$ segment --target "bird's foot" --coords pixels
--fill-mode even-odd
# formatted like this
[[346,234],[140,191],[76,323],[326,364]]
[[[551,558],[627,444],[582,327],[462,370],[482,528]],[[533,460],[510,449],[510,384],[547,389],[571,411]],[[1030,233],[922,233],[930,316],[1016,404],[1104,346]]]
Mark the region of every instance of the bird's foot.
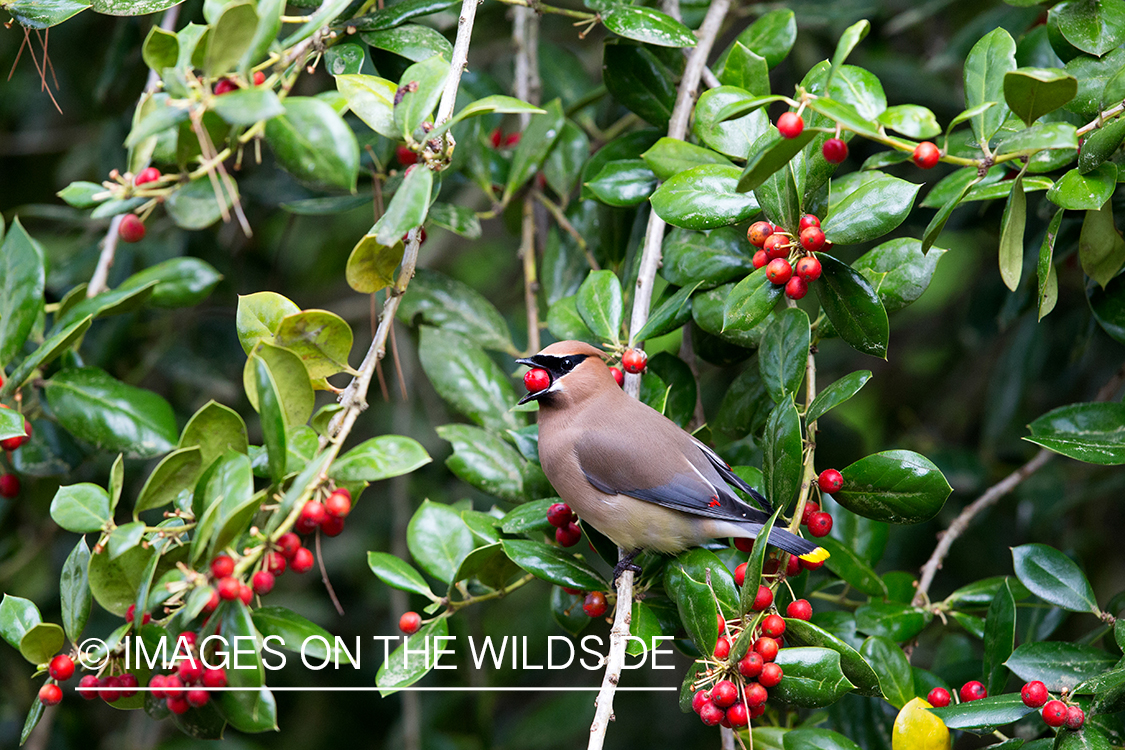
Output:
[[616,590],[617,580],[624,571],[628,570],[638,574],[642,571],[641,567],[633,562],[634,558],[642,551],[638,549],[632,551],[620,558],[614,569],[614,574],[612,584]]

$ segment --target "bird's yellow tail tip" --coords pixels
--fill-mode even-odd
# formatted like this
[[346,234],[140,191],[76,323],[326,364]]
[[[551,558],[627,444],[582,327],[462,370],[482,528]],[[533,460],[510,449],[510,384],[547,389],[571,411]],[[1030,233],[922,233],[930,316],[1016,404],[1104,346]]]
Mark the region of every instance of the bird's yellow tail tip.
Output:
[[817,549],[809,553],[800,556],[800,559],[813,563],[818,563],[827,559],[831,555],[828,551],[822,547],[818,547]]

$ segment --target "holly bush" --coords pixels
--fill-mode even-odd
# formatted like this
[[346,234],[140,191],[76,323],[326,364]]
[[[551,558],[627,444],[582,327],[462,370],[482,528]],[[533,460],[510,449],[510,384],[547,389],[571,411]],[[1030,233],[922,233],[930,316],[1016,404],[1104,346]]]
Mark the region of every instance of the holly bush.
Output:
[[[407,747],[561,747],[606,733],[588,690],[604,678],[612,747],[713,742],[750,743],[767,748],[1112,747],[1125,746],[1125,600],[1119,543],[1125,422],[1120,344],[1125,343],[1125,243],[1114,219],[1125,125],[1125,4],[1120,0],[733,4],[436,0],[188,0],[10,0],[0,58],[14,68],[0,101],[0,365],[0,587],[1,738],[59,747],[111,742],[176,747],[238,733],[244,745],[347,741]],[[576,531],[539,466],[533,404],[517,408],[518,359],[565,338],[586,341],[629,363],[623,387],[708,444],[777,509],[769,523],[817,538],[831,557],[805,564],[763,544],[714,542],[673,556],[644,553],[629,602],[610,583],[619,550],[581,518]],[[613,611],[630,630],[628,670],[608,658]],[[561,643],[587,648],[587,668],[541,669]],[[491,659],[466,644],[489,636],[513,650]],[[241,668],[200,669],[241,642]],[[137,660],[171,639],[175,664]],[[453,643],[436,670],[430,648]]]

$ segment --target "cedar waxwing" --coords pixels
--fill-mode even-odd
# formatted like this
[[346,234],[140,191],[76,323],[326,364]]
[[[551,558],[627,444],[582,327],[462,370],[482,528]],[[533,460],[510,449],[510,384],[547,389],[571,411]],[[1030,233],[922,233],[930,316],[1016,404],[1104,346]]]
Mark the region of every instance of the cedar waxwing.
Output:
[[[735,474],[715,452],[648,405],[623,393],[604,361],[603,351],[580,341],[564,341],[550,345],[532,357],[516,360],[520,363],[548,371],[550,386],[528,394],[519,402],[539,401],[539,455],[543,471],[561,497],[583,519],[629,554],[617,565],[615,576],[625,569],[638,570],[631,559],[643,549],[673,554],[716,537],[755,538],[772,512],[769,502]],[[768,542],[807,561],[818,562],[828,557],[828,552],[814,543],[783,529],[773,528]],[[730,483],[750,494],[765,510],[758,510],[740,499],[730,488]]]

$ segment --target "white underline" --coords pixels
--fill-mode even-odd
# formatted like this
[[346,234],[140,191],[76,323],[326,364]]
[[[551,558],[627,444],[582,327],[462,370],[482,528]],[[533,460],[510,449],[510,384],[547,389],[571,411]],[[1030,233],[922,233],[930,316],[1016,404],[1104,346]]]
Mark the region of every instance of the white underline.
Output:
[[[264,686],[252,687],[227,687],[217,688],[183,686],[178,689],[184,692],[195,690],[211,692],[256,691],[266,688],[274,692],[371,692],[375,691],[418,692],[506,692],[529,691],[572,692],[598,692],[601,686],[582,687],[566,686],[556,687],[552,686],[460,687],[423,687],[415,686],[393,687],[364,686],[348,687],[333,686],[321,687]],[[136,687],[101,687],[94,686],[87,688],[74,688],[76,692],[99,693],[103,691],[121,692],[125,691],[140,692],[164,691],[166,688]],[[678,692],[681,688],[673,687],[622,687],[618,686],[615,692]]]

